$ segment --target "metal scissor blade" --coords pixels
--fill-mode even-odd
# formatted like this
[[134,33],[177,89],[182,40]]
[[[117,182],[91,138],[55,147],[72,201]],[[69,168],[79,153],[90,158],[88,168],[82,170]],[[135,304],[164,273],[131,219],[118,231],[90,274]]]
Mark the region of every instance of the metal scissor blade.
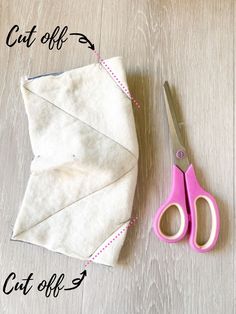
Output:
[[178,165],[184,172],[188,167],[189,163],[181,134],[178,124],[174,108],[174,104],[171,93],[169,85],[167,81],[165,81],[163,85],[164,91],[165,104],[166,108],[167,116],[172,143],[173,155],[175,164]]

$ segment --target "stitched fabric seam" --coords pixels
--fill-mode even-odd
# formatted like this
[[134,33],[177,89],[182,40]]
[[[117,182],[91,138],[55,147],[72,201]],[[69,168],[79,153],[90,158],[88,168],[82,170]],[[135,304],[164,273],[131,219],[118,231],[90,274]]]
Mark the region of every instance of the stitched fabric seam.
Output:
[[108,138],[112,141],[119,145],[124,149],[130,153],[137,161],[138,159],[134,154],[133,152],[132,152],[127,148],[120,143],[113,139],[107,135],[96,129],[92,126],[87,123],[79,118],[61,108],[40,95],[36,94],[38,93],[33,92],[26,87],[25,88],[26,90],[35,95],[39,97],[39,96],[47,102],[72,117],[79,120],[80,121],[85,124],[98,133],[99,133]]
[[90,193],[87,195],[71,203],[66,205],[66,206],[58,210],[52,214],[27,229],[15,235],[16,236],[22,235],[21,234],[29,231],[29,230],[42,223],[46,220],[60,212],[68,207],[69,207],[74,204],[81,201],[82,200],[94,194],[100,192],[98,191],[102,191],[107,187],[119,181],[120,180],[132,171],[138,165],[135,165],[124,174],[120,177],[113,181],[109,183],[103,187]]

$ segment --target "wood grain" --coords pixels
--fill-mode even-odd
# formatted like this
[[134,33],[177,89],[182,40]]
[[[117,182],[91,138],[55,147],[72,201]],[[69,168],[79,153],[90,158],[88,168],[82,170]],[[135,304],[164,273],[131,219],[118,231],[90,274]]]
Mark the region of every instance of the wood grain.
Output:
[[[33,271],[35,282],[48,278],[54,273],[65,273],[67,284],[83,270],[83,262],[28,244],[10,241],[11,231],[26,187],[32,155],[28,134],[26,116],[19,88],[20,77],[24,75],[35,75],[47,72],[57,72],[88,64],[95,61],[93,54],[73,40],[69,41],[64,49],[51,51],[38,43],[28,49],[21,45],[10,48],[5,45],[6,34],[15,23],[23,30],[27,30],[36,24],[40,34],[53,30],[56,25],[68,25],[70,30],[84,33],[93,42],[104,59],[122,54],[131,92],[141,103],[141,110],[134,108],[140,151],[138,183],[134,203],[134,214],[139,216],[137,224],[130,229],[121,253],[119,265],[114,269],[91,264],[88,269],[88,275],[82,286],[77,290],[59,295],[57,299],[47,298],[35,291],[24,297],[19,291],[7,296],[0,292],[0,312],[6,314],[71,313],[90,314],[183,313],[190,314],[235,313],[236,288],[234,283],[236,279],[235,234],[236,221],[234,212],[236,191],[235,184],[236,125],[235,100],[236,95],[235,74],[235,2],[230,0],[133,0],[129,1],[123,0],[40,0],[1,0],[0,5],[0,97],[0,217],[1,221],[0,236],[0,286],[11,271],[16,272],[20,280]],[[178,116],[191,160],[194,164],[199,179],[204,187],[217,197],[221,212],[221,232],[219,242],[214,252],[202,255],[192,252],[186,240],[172,246],[158,242],[151,229],[153,216],[157,208],[169,193],[171,181],[171,161],[168,130],[161,88],[167,78],[174,91]]]

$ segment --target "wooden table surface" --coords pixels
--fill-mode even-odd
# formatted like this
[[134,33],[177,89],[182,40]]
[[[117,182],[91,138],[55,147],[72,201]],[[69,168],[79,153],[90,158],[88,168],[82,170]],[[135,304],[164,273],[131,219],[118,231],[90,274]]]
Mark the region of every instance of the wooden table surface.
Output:
[[[235,306],[235,269],[236,265],[235,250],[235,151],[235,89],[235,26],[234,19],[236,4],[233,0],[63,0],[1,0],[0,5],[0,176],[0,313],[7,314],[75,313],[83,314],[192,313],[236,313]],[[142,109],[134,111],[140,148],[139,172],[137,188],[134,203],[133,216],[138,215],[138,223],[130,228],[117,267],[111,268],[96,264],[89,264],[87,277],[78,289],[60,293],[57,298],[45,296],[34,288],[26,296],[20,291],[14,291],[9,295],[5,295],[2,290],[5,279],[13,270],[17,277],[14,282],[27,277],[32,271],[35,284],[43,279],[49,279],[54,272],[58,275],[64,273],[67,284],[83,270],[84,262],[48,251],[43,248],[21,242],[10,241],[12,230],[24,193],[29,175],[32,156],[24,107],[19,86],[20,78],[25,75],[35,75],[47,72],[59,72],[96,62],[92,51],[72,38],[65,43],[61,50],[50,50],[38,40],[28,49],[23,43],[8,47],[5,42],[8,32],[15,23],[19,25],[20,33],[31,29],[33,25],[37,26],[37,38],[47,31],[52,32],[57,25],[69,27],[69,31],[83,33],[93,42],[103,58],[121,55],[124,61],[131,93],[140,101]],[[174,89],[178,117],[188,150],[200,181],[216,198],[220,208],[221,230],[219,241],[215,250],[207,254],[197,254],[190,249],[187,239],[176,245],[168,245],[157,240],[152,231],[152,219],[156,209],[168,195],[171,182],[171,160],[168,129],[162,93],[162,82],[167,79]]]

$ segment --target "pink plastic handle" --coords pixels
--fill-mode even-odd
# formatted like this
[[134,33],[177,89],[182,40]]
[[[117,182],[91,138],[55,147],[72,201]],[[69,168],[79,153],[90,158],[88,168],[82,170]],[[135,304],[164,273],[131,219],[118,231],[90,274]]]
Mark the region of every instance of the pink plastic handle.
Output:
[[[172,176],[172,187],[170,195],[164,204],[158,209],[154,218],[153,225],[153,229],[157,237],[161,240],[170,243],[174,243],[180,241],[186,234],[188,227],[188,215],[186,207],[186,196],[184,178],[184,174],[177,166],[173,165]],[[161,222],[163,215],[171,206],[175,206],[179,210],[180,216],[180,227],[177,233],[173,235],[165,235],[161,229]]]
[[[204,190],[199,184],[196,177],[194,169],[191,164],[185,173],[185,179],[187,192],[191,217],[191,228],[189,242],[192,248],[196,251],[202,253],[210,251],[215,245],[219,236],[220,224],[219,210],[216,202],[213,196]],[[198,228],[197,217],[197,200],[202,198],[206,200],[208,203],[211,211],[212,225],[210,236],[208,240],[205,244],[201,245],[197,244],[197,232]]]

